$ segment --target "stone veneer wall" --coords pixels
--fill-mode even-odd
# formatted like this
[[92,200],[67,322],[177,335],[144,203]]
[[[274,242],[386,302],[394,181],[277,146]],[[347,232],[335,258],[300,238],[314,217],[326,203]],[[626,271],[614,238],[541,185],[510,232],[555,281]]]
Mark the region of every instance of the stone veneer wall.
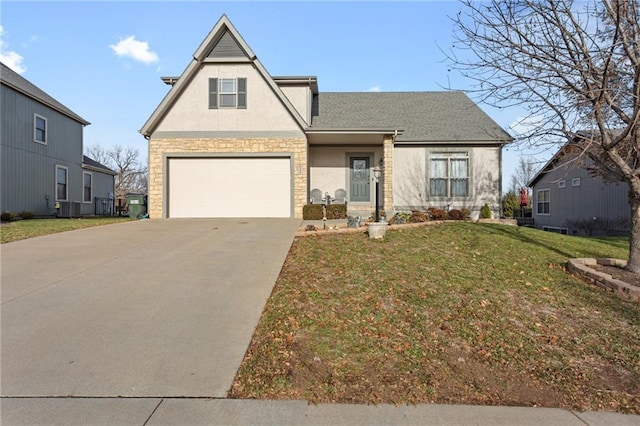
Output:
[[383,199],[383,207],[388,214],[392,214],[393,204],[393,161],[394,145],[392,136],[385,136],[383,144],[383,157],[384,161],[383,170],[384,174]]
[[149,143],[149,164],[148,213],[151,218],[163,218],[164,170],[163,158],[165,154],[176,153],[213,154],[239,153],[243,154],[254,153],[293,153],[294,209],[294,217],[302,219],[302,210],[307,198],[307,140],[303,138],[255,138],[245,139],[223,138],[150,138]]

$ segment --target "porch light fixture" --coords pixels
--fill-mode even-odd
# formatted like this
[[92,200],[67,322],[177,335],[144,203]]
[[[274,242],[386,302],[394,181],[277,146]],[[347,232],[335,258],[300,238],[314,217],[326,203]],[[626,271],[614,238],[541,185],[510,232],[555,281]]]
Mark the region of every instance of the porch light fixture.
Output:
[[378,165],[373,168],[373,171],[375,179],[375,222],[379,222],[379,180],[382,175],[382,168]]

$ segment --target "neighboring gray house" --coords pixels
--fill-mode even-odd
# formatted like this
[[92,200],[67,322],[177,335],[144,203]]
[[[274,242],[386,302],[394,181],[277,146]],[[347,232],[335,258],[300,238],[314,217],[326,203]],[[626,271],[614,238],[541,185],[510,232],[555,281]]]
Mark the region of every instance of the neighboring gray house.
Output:
[[76,217],[82,215],[104,214],[100,208],[96,211],[95,197],[113,197],[115,172],[83,155],[83,127],[90,123],[0,62],[0,103],[1,119],[0,126],[1,186],[0,211],[14,213],[27,211],[39,216],[53,216]]
[[[389,215],[395,210],[422,209],[430,207],[469,209],[476,218],[485,202],[498,214],[501,189],[501,147],[512,138],[462,92],[320,93],[316,76],[271,76],[226,16],[222,16],[196,50],[182,75],[161,78],[171,88],[140,131],[149,142],[149,213],[152,218],[185,217],[302,217],[303,206],[310,202],[312,193],[328,194],[333,198],[344,191],[350,212],[366,213],[374,210],[376,198]],[[374,169],[377,165],[383,169],[379,192],[375,193]]]
[[533,189],[533,199],[532,214],[536,228],[565,234],[599,236],[629,234],[631,213],[628,199],[628,185],[624,182],[609,182],[598,176],[593,176],[588,168],[594,163],[585,155],[581,155],[580,149],[575,149],[571,144],[567,144],[557,152],[527,185]]

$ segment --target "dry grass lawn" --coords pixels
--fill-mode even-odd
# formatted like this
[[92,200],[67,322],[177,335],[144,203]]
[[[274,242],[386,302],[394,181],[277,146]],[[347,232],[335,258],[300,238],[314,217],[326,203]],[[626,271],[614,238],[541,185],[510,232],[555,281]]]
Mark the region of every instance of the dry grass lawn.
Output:
[[625,300],[592,286],[566,272],[563,264],[571,257],[627,257],[626,239],[590,239],[559,235],[526,228],[458,222],[388,232],[383,241],[370,240],[362,233],[296,239],[230,392],[231,398],[306,399],[312,402],[382,403],[452,403],[560,407],[581,410],[613,410],[640,414],[640,304]]

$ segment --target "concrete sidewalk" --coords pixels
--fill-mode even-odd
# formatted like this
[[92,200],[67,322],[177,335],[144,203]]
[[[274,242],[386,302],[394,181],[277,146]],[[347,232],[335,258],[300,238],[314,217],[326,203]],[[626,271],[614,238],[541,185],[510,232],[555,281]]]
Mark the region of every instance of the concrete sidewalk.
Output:
[[27,425],[31,426],[44,425],[52,426],[119,425],[153,426],[168,425],[353,425],[428,425],[457,426],[471,425],[576,426],[640,426],[640,416],[603,412],[577,412],[560,409],[521,407],[499,407],[456,405],[420,405],[414,406],[326,404],[310,405],[303,401],[271,401],[214,399],[125,398],[3,398],[1,404],[1,426]]

